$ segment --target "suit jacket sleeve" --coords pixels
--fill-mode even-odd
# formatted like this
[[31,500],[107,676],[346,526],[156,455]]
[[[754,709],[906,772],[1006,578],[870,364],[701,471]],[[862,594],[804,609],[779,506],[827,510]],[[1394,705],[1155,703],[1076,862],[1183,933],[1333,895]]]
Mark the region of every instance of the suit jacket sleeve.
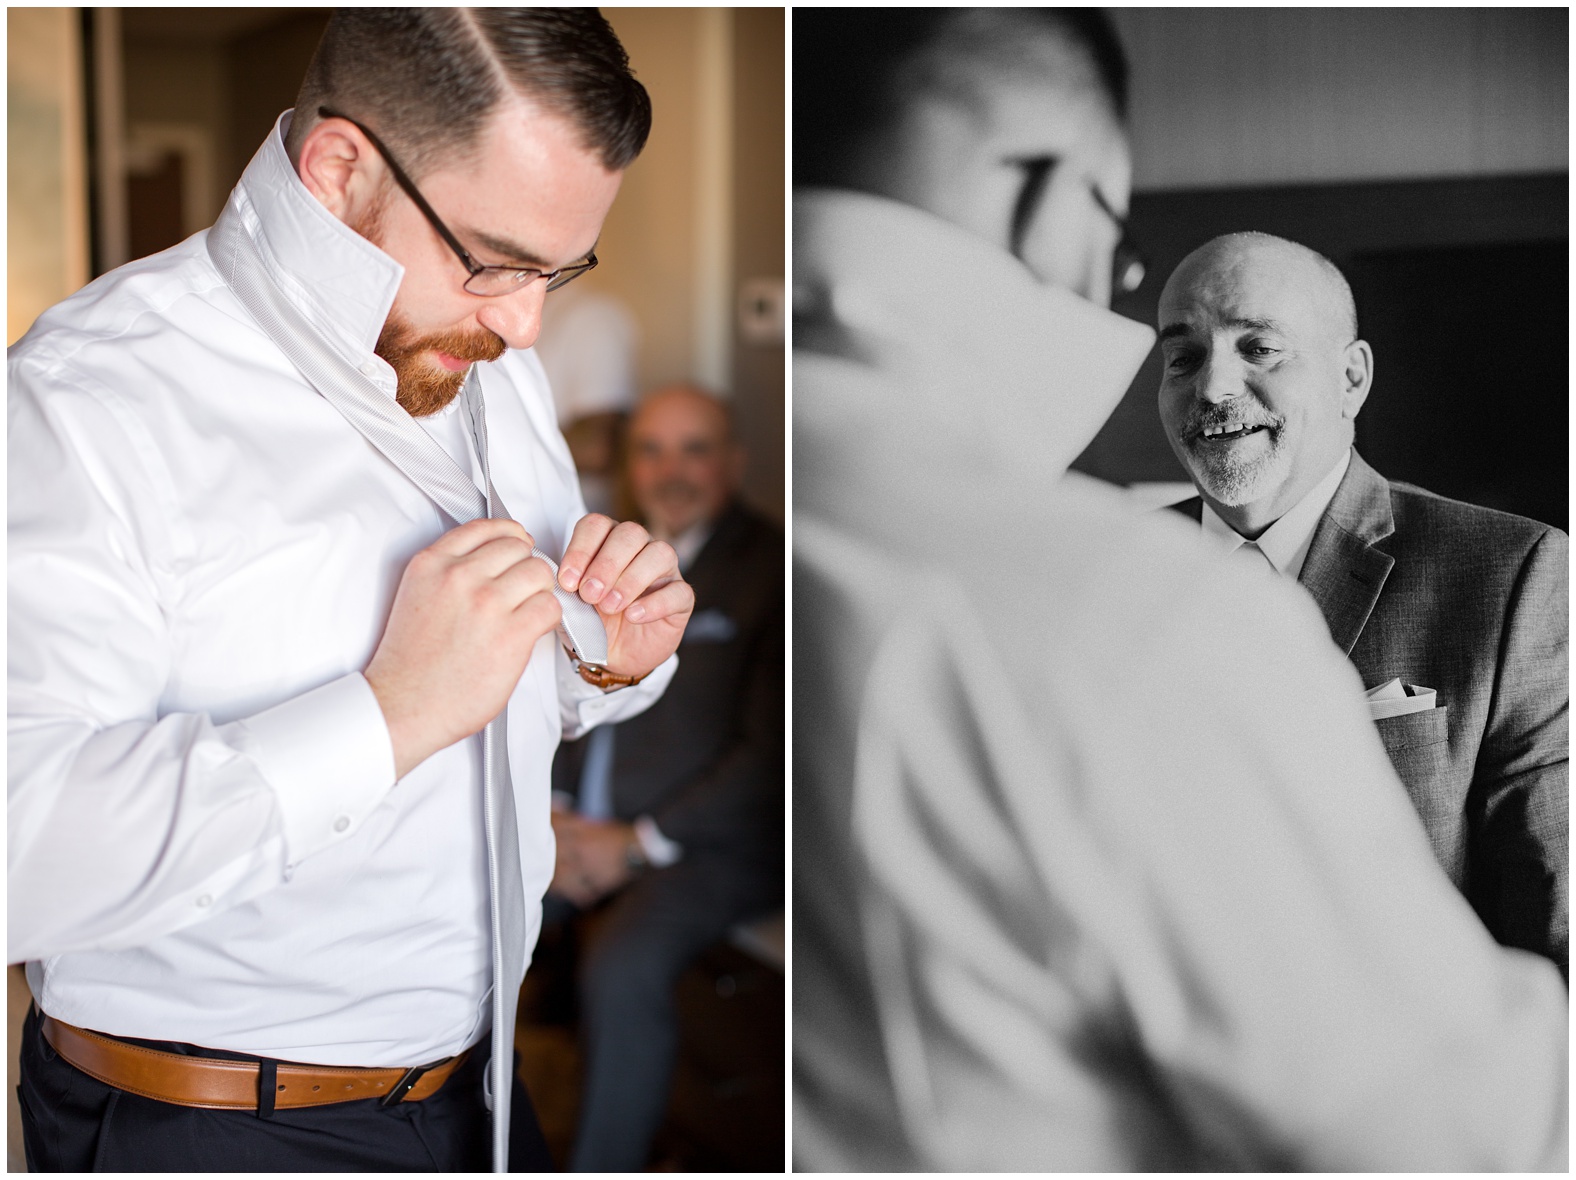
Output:
[[784,779],[784,614],[780,597],[760,625],[749,664],[749,673],[740,688],[741,696],[735,734],[720,756],[704,772],[688,781],[654,812],[653,818],[664,835],[687,848],[707,847],[740,850],[742,836],[751,853],[765,849],[780,854]]
[[1482,918],[1503,942],[1548,955],[1568,975],[1568,536],[1551,528],[1529,551],[1510,596],[1490,714],[1475,770],[1469,808],[1474,821],[1470,865],[1471,897]]

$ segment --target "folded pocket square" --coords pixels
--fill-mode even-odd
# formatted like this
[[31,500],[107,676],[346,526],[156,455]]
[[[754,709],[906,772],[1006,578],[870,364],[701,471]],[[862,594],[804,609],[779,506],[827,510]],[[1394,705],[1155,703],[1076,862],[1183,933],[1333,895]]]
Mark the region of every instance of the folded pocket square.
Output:
[[1369,704],[1371,719],[1376,720],[1430,710],[1438,706],[1436,689],[1404,683],[1398,677],[1384,683],[1369,690],[1364,694]]
[[737,624],[727,614],[715,608],[698,611],[690,619],[681,641],[687,643],[722,643],[732,640],[738,633]]

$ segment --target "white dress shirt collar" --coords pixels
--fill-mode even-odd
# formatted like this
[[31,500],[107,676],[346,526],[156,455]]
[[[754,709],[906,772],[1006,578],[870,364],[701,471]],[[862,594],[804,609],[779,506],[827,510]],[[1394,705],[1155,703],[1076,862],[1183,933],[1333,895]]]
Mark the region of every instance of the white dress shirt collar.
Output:
[[376,361],[373,351],[405,272],[401,264],[335,217],[303,184],[283,145],[292,112],[286,111],[247,167],[219,220],[239,217],[281,291],[305,310],[327,338],[334,339],[358,365]]
[[[1257,538],[1257,546],[1279,573],[1294,580],[1299,577],[1319,521],[1330,504],[1350,464],[1351,452],[1348,448],[1325,477]],[[1219,516],[1205,500],[1202,504],[1201,524],[1205,535],[1215,539],[1228,551],[1234,551],[1247,541]]]
[[896,541],[934,547],[942,521],[979,510],[993,497],[1004,511],[1054,493],[1068,466],[1094,437],[1126,390],[1155,339],[1154,330],[1038,280],[1019,260],[984,239],[931,214],[891,200],[854,192],[808,189],[794,195],[795,439],[795,518],[834,520],[889,549]]

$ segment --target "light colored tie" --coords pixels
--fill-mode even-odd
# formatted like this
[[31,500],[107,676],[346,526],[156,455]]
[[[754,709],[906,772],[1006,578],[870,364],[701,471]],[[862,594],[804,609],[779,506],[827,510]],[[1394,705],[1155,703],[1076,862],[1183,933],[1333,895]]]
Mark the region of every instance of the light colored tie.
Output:
[[[207,248],[222,277],[266,334],[325,399],[376,448],[457,523],[504,514],[490,478],[484,404],[474,368],[468,376],[462,394],[486,487],[485,495],[427,432],[365,375],[326,343],[316,328],[274,286],[255,243],[245,234],[241,219],[226,213],[209,233]],[[509,775],[505,710],[483,729],[483,800],[493,957],[491,1060],[486,1081],[493,1122],[493,1170],[507,1172],[515,1015],[525,968],[526,911],[514,795]],[[533,549],[555,572],[554,593],[564,610],[563,635],[583,661],[606,663],[606,633],[595,609],[556,585],[556,564],[542,551]]]
[[[487,1077],[493,1113],[494,1172],[508,1172],[508,1135],[512,1094],[513,1044],[516,1011],[525,970],[525,903],[514,794],[509,771],[506,709],[483,730],[484,822],[488,860],[493,966],[491,1059]],[[473,367],[461,392],[486,487],[486,513],[489,518],[508,515],[501,508],[491,478],[483,397]]]

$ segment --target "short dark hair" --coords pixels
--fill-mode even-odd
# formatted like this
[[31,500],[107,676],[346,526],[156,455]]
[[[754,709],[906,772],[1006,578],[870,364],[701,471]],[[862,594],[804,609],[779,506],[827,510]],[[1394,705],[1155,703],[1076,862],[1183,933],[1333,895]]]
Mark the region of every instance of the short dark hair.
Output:
[[650,99],[629,68],[628,57],[609,24],[596,9],[552,8],[340,8],[332,16],[302,84],[287,144],[293,156],[322,106],[328,106],[371,126],[412,174],[419,176],[438,164],[461,159],[475,147],[486,119],[510,89],[571,122],[609,170],[625,169],[643,148],[650,128]]
[[[853,172],[858,154],[893,121],[906,97],[896,83],[905,65],[924,49],[944,41],[959,20],[976,19],[982,10],[947,8],[795,8],[793,20],[794,102],[794,176],[796,185],[839,185]],[[1104,10],[1079,8],[1018,8],[998,10],[1005,20],[1016,20],[1058,36],[1085,54],[1116,119],[1125,123],[1128,105],[1128,65],[1115,29]]]

